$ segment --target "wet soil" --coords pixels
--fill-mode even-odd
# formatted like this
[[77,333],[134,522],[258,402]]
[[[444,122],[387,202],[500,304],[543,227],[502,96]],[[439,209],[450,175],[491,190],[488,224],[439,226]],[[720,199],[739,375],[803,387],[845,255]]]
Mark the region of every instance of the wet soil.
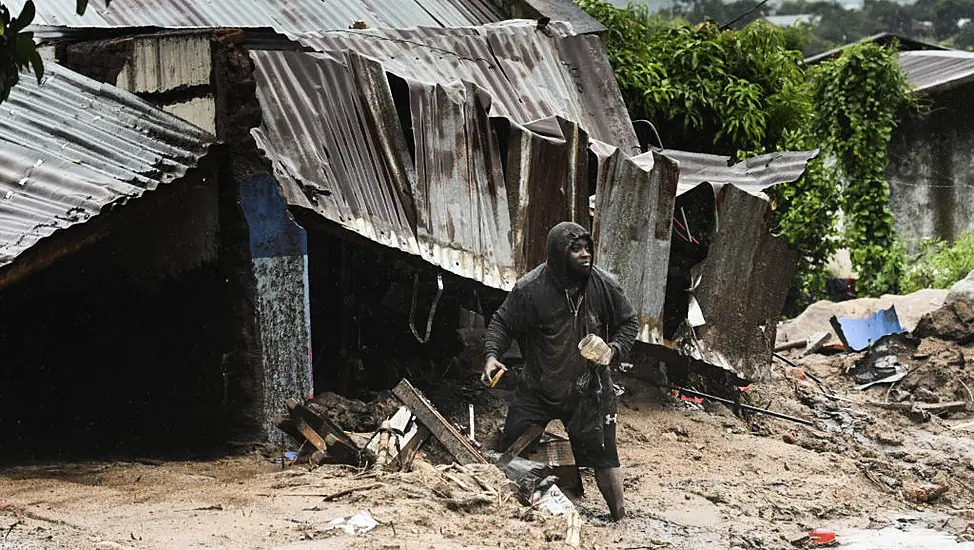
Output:
[[[742,420],[724,406],[688,404],[632,376],[625,377],[618,432],[630,518],[613,524],[590,472],[583,472],[584,493],[575,502],[583,517],[582,548],[766,549],[793,548],[811,529],[832,529],[851,548],[967,548],[974,519],[974,441],[970,414],[962,412],[933,416],[887,409],[876,403],[943,400],[974,402],[967,389],[973,387],[974,348],[927,338],[905,360],[912,372],[900,382],[857,391],[848,373],[864,354],[790,356],[800,369],[776,362],[772,381],[754,385],[746,395],[751,403],[815,422],[812,428],[758,414]],[[0,471],[0,549],[130,548],[135,549],[233,548],[558,548],[565,530],[565,519],[525,507],[511,494],[501,473],[491,466],[467,472],[435,466],[442,458],[430,453],[413,472],[390,474],[360,471],[341,465],[283,467],[276,456],[256,452],[245,456],[191,462],[131,461],[16,465]],[[475,403],[477,439],[488,440],[503,420],[505,391],[485,394],[455,385],[426,393],[445,415],[465,430],[469,402]],[[365,510],[380,524],[371,531],[355,536],[327,528],[331,520]],[[356,405],[334,399],[364,425],[375,421]],[[323,497],[351,488],[360,489],[329,501]]]

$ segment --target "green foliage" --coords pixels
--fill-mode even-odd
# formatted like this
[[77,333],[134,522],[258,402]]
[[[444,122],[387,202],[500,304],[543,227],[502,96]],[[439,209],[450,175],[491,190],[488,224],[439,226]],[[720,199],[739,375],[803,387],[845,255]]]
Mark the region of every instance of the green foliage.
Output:
[[23,31],[33,20],[35,13],[34,3],[28,0],[17,17],[12,18],[6,6],[0,5],[0,102],[7,100],[10,91],[19,81],[21,71],[32,67],[39,83],[43,73],[43,64],[33,42],[33,33]]
[[[5,101],[9,96],[10,91],[19,81],[21,72],[28,69],[32,69],[36,80],[40,82],[43,76],[44,69],[42,60],[36,49],[32,32],[23,31],[33,21],[35,14],[35,7],[32,0],[27,0],[20,14],[16,18],[11,18],[8,8],[0,2],[0,102]],[[79,15],[83,15],[87,7],[88,0],[76,0],[76,10]],[[106,7],[111,0],[106,0]]]
[[889,185],[885,178],[887,148],[899,109],[909,102],[909,86],[896,60],[893,48],[883,48],[870,42],[847,48],[836,61],[820,65],[811,75],[811,85],[817,112],[812,124],[812,132],[835,159],[843,185],[841,207],[846,216],[846,245],[850,248],[853,265],[859,275],[857,290],[866,295],[877,296],[897,289],[902,267],[902,251],[897,242],[889,204]]
[[[666,147],[730,155],[736,158],[769,151],[823,148],[822,159],[812,162],[805,177],[795,183],[778,185],[768,191],[776,207],[776,231],[802,253],[793,295],[806,300],[822,295],[826,262],[841,244],[850,248],[854,266],[860,274],[859,289],[864,294],[877,295],[896,288],[901,274],[903,252],[892,229],[888,184],[885,180],[886,152],[898,109],[907,102],[909,89],[892,51],[870,43],[849,48],[837,59],[816,67],[807,81],[798,48],[808,27],[785,32],[757,21],[739,30],[721,30],[710,21],[696,25],[654,18],[638,8],[617,9],[598,0],[579,0],[579,6],[607,26],[607,50],[631,117],[653,121]],[[866,7],[876,17],[905,25],[902,10],[881,14],[888,0],[867,0]],[[839,6],[814,3],[822,19],[842,19],[848,12]],[[846,213],[845,240],[838,239],[836,219],[839,209]],[[698,8],[711,9],[713,2],[695,4]],[[691,19],[700,15],[692,10],[682,10]]]
[[927,240],[920,243],[917,253],[908,259],[900,283],[900,292],[905,294],[926,288],[948,288],[974,270],[974,232],[965,232],[951,245],[943,240]]
[[783,32],[759,22],[750,24],[740,31],[722,31],[712,22],[694,26],[651,18],[637,8],[618,9],[597,0],[580,0],[579,5],[608,28],[607,43],[609,59],[632,118],[650,120],[656,125],[667,147],[723,154],[739,157],[743,154],[775,150],[787,132],[799,129],[812,111],[799,51],[785,50]]

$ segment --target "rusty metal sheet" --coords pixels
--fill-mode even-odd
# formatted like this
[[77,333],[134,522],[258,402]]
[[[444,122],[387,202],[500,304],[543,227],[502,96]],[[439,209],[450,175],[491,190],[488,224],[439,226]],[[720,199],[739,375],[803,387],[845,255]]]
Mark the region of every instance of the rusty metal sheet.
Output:
[[[491,70],[487,65],[463,65],[454,59],[432,69],[440,60],[427,52],[406,64],[399,43],[374,34],[348,41],[346,33],[325,36],[318,46],[322,53],[254,51],[258,94],[263,110],[263,125],[254,131],[259,146],[269,156],[288,203],[311,210],[375,242],[411,253],[452,273],[507,291],[518,277],[545,259],[544,237],[551,226],[565,219],[587,224],[588,172],[588,133],[581,122],[561,117],[562,109],[539,102],[524,116],[501,116],[503,104],[520,105],[519,94],[529,92],[507,85],[504,98],[493,95],[477,72]],[[421,30],[433,36],[468,37],[456,43],[458,48],[472,39],[473,49],[461,51],[463,58],[479,55],[477,48],[487,48],[484,29]],[[402,60],[390,63],[388,55],[369,48],[369,56],[360,52],[362,42],[391,44]],[[585,101],[591,121],[599,104],[612,104],[603,97],[576,96],[563,104]],[[558,70],[572,72],[555,62],[540,77],[555,79]],[[571,76],[560,75],[550,89],[559,89]],[[524,35],[525,45],[535,39]]]
[[[476,25],[505,20],[505,15],[489,0],[397,0],[393,2],[374,0],[239,0],[233,2],[188,0],[113,0],[108,8],[101,1],[91,1],[84,16],[76,16],[74,2],[62,1],[35,2],[37,14],[33,23],[40,25],[72,27],[153,27],[174,28],[222,27],[256,28],[269,27],[286,34],[333,29],[348,29],[354,21],[362,20],[371,27],[394,28],[417,26],[451,27]],[[26,0],[6,0],[11,13],[19,13]]]
[[[687,222],[698,228],[707,227],[708,231],[693,231],[695,237],[707,251],[705,259],[693,267],[690,276],[691,304],[696,303],[703,324],[693,327],[694,323],[684,324],[676,338],[685,352],[692,357],[740,374],[751,380],[766,380],[770,375],[770,365],[777,324],[799,255],[783,238],[771,234],[772,212],[769,201],[732,185],[714,186],[702,183],[698,188],[679,197],[676,210],[688,213]],[[703,208],[694,208],[694,203],[703,204]]]
[[593,143],[592,149],[598,158],[596,208],[593,234],[596,242],[596,260],[598,265],[617,275],[639,318],[640,327],[637,340],[649,344],[663,344],[663,320],[673,212],[679,171],[678,163],[658,153],[650,152],[634,157],[627,157],[618,150],[600,143]]
[[434,28],[324,32],[312,32],[297,37],[303,45],[322,52],[352,50],[380,61],[387,70],[408,80],[429,83],[452,83],[459,80],[474,83],[491,96],[490,114],[524,124],[535,120],[556,116],[578,123],[591,137],[622,148],[629,155],[640,152],[637,138],[616,83],[603,46],[597,36],[573,34],[569,25],[554,22],[549,24],[546,33],[537,31],[534,21],[511,21],[472,28],[438,29]]
[[536,121],[525,126],[513,124],[507,130],[507,185],[516,269],[522,275],[547,259],[547,235],[551,227],[562,221],[572,221],[587,227],[589,223],[588,210],[588,136],[578,125],[560,118],[553,118]]
[[470,83],[459,83],[453,86],[414,84],[410,84],[410,111],[415,147],[415,186],[412,193],[417,213],[416,229],[422,258],[447,270],[497,288],[511,288],[518,276],[510,240],[512,228],[499,146],[486,110],[486,97]]
[[271,159],[285,198],[289,204],[308,208],[373,241],[414,254],[419,253],[412,220],[406,215],[411,209],[406,196],[415,179],[390,92],[379,65],[360,59],[359,71],[353,69],[353,55],[326,56],[291,52],[253,52],[257,82],[257,92],[263,113],[263,125],[253,132],[258,145]]
[[735,164],[731,164],[731,158],[726,156],[673,150],[668,149],[661,152],[666,156],[680,163],[680,177],[678,194],[686,193],[700,184],[705,182],[715,184],[731,184],[752,194],[759,194],[765,189],[776,184],[796,181],[804,174],[808,162],[818,156],[818,150],[795,152],[775,152],[748,158]]
[[215,138],[202,130],[145,102],[133,95],[89,79],[52,63],[45,63],[45,78],[40,86],[32,75],[24,74],[3,105],[4,113],[0,120],[0,267],[10,264],[19,255],[42,239],[58,231],[84,222],[106,210],[180,178],[204,156]]

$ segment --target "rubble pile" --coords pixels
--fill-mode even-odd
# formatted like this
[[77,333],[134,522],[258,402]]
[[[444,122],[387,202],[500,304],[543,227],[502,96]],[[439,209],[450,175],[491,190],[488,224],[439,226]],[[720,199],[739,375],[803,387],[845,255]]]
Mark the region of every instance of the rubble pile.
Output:
[[[783,440],[819,453],[835,453],[854,458],[862,474],[876,486],[911,506],[935,506],[947,510],[967,510],[974,506],[974,446],[968,436],[974,427],[971,417],[974,412],[974,327],[974,272],[948,293],[942,305],[923,314],[910,333],[896,322],[896,305],[874,312],[861,312],[859,319],[831,315],[831,330],[838,342],[810,354],[796,346],[781,355],[783,367],[773,383],[756,390],[757,395],[771,399],[795,395],[788,412],[815,419],[815,427],[793,426]],[[784,337],[795,341],[797,326],[810,332],[823,327],[808,323],[809,316],[799,322],[791,321]],[[970,522],[954,531],[961,539],[974,540]],[[816,316],[821,320],[828,304],[815,304]],[[870,341],[861,351],[855,351],[855,342],[864,337]],[[921,424],[923,431],[910,430]]]
[[[571,547],[579,546],[581,523],[579,513],[557,484],[580,493],[582,482],[566,439],[540,430],[519,440],[503,453],[494,452],[477,440],[474,405],[469,404],[467,426],[453,424],[418,390],[405,378],[392,391],[393,396],[370,405],[333,394],[323,394],[301,403],[293,399],[287,401],[288,417],[279,419],[276,425],[300,444],[300,450],[292,455],[288,466],[308,465],[311,470],[295,469],[296,474],[278,488],[306,486],[315,468],[330,463],[352,467],[350,478],[360,483],[322,497],[327,501],[367,492],[367,500],[376,503],[403,498],[422,500],[428,509],[432,501],[444,511],[507,517],[547,525],[554,516],[566,516],[561,530],[543,530],[544,542],[559,541]],[[329,535],[337,529],[353,535],[376,528],[382,522],[364,511],[356,516],[338,518],[331,524],[310,529],[304,534],[308,539]],[[493,433],[503,416],[497,409],[489,409],[483,416]],[[451,407],[463,399],[449,400]]]

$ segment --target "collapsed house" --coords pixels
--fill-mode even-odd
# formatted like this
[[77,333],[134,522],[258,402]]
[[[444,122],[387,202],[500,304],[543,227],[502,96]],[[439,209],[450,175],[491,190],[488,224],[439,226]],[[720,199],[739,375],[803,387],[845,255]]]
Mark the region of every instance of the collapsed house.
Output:
[[[652,150],[636,137],[599,38],[560,22],[511,21],[466,2],[430,2],[417,12],[378,16],[345,30],[360,17],[317,10],[320,20],[288,17],[274,2],[224,12],[134,8],[134,4],[118,0],[84,17],[83,28],[67,28],[64,14],[38,13],[56,62],[106,84],[87,84],[164,118],[166,110],[196,125],[177,129],[183,143],[221,143],[212,156],[210,200],[170,215],[143,199],[117,212],[146,233],[160,226],[164,245],[122,229],[105,229],[105,245],[85,247],[84,233],[96,220],[36,241],[38,250],[52,246],[47,263],[25,270],[32,250],[11,258],[0,274],[23,273],[15,288],[2,289],[5,304],[17,303],[7,323],[34,318],[0,352],[21,370],[59,373],[43,383],[74,392],[63,376],[73,349],[96,350],[100,366],[104,414],[81,417],[77,422],[112,433],[105,422],[122,402],[135,430],[163,422],[173,430],[218,430],[240,441],[282,437],[272,424],[289,400],[322,391],[393,387],[404,376],[442,376],[452,367],[460,375],[480,368],[478,352],[456,367],[464,346],[456,335],[465,311],[489,317],[518,277],[543,260],[546,230],[559,221],[574,220],[595,229],[598,263],[618,273],[641,318],[636,362],[652,362],[668,349],[680,349],[684,358],[718,366],[743,379],[765,376],[775,324],[794,266],[794,253],[769,233],[771,206],[759,189],[800,177],[811,154],[775,154],[732,166],[722,157]],[[186,253],[205,234],[212,285],[196,285],[167,261],[166,247]],[[84,310],[117,312],[95,323],[75,316],[60,291],[64,279],[90,298]],[[152,302],[113,279],[134,268],[150,273]],[[75,319],[107,344],[65,339],[75,325],[44,326],[47,319]],[[41,287],[52,309],[40,309],[38,300],[7,302],[7,296]],[[174,222],[195,208],[209,228]],[[46,212],[29,226],[39,232],[62,214]],[[27,166],[0,181],[14,192]],[[96,283],[72,274],[92,272],[95,264],[102,278]],[[32,387],[25,377],[10,392]],[[191,424],[207,406],[203,426]],[[594,220],[589,217],[589,198],[595,195]],[[63,259],[59,246],[78,250]],[[139,150],[126,155],[157,159]],[[284,36],[257,27],[270,24]],[[132,373],[131,386],[118,373]]]

